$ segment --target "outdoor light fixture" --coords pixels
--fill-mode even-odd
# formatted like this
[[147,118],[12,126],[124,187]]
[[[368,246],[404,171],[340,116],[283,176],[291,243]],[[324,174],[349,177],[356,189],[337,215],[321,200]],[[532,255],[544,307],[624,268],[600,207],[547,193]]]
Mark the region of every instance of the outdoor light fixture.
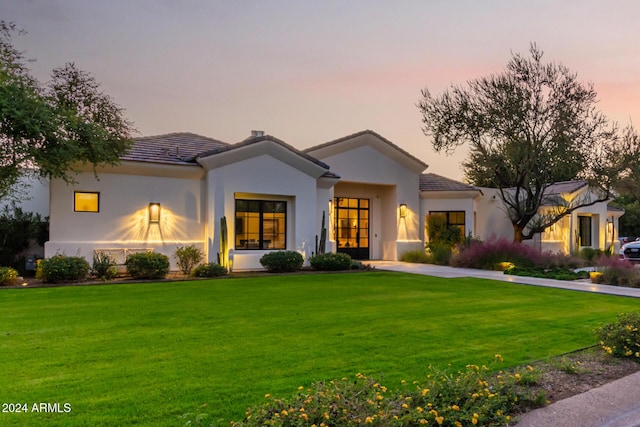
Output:
[[405,218],[407,214],[407,205],[403,203],[404,204],[400,204],[399,209],[399,213],[401,218]]
[[149,206],[149,223],[159,223],[160,221],[160,213],[161,207],[160,203],[150,203]]

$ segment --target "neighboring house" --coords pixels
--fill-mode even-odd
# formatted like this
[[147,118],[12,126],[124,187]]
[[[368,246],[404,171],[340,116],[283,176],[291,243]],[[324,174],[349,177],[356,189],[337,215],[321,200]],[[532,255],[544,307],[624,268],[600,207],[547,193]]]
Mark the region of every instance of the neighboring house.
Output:
[[[324,212],[328,232],[327,251],[345,252],[357,259],[397,260],[403,252],[425,248],[425,217],[430,214],[445,215],[450,224],[464,228],[465,235],[488,237],[493,233],[483,218],[499,212],[500,202],[486,201],[493,193],[433,174],[424,174],[426,164],[374,132],[367,130],[301,151],[276,138],[254,130],[251,137],[239,143],[231,144],[189,133],[180,133],[138,138],[119,166],[98,169],[98,180],[90,168],[76,176],[77,184],[68,185],[59,180],[52,180],[50,194],[50,241],[45,244],[45,255],[49,257],[57,253],[85,256],[90,262],[97,251],[111,253],[122,263],[129,253],[152,250],[170,256],[173,268],[177,267],[172,254],[178,246],[194,245],[204,252],[207,261],[217,261],[220,250],[220,220],[225,216],[228,226],[228,237],[234,270],[261,269],[260,257],[271,250],[297,250],[307,259],[312,255]],[[494,228],[510,227],[510,223],[495,221]]]
[[[543,251],[568,254],[577,252],[586,247],[607,250],[612,248],[617,252],[619,247],[618,236],[619,218],[624,214],[624,210],[608,205],[608,200],[577,209],[546,229],[545,232],[536,234],[533,239],[525,242],[539,248]],[[477,235],[484,238],[499,237],[513,239],[514,234],[512,225],[505,212],[499,190],[491,188],[482,188],[484,196],[477,204],[476,209],[478,221],[476,231]],[[582,180],[555,183],[547,188],[545,194],[547,200],[540,209],[541,212],[558,208],[557,200],[561,199],[568,203],[578,201],[589,203],[597,198],[589,187],[587,182]]]

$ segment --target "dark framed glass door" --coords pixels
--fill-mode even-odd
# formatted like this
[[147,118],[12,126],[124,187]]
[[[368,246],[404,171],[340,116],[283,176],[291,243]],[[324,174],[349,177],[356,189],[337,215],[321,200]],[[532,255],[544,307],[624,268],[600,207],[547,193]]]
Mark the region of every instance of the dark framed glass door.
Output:
[[335,221],[334,226],[335,238],[338,252],[348,253],[353,259],[364,260],[369,259],[369,199],[336,197],[334,203],[334,215]]

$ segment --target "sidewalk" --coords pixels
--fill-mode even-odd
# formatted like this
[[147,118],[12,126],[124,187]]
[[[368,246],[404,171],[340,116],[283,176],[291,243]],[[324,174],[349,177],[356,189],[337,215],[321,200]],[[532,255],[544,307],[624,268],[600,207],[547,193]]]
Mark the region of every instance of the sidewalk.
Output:
[[[514,427],[640,427],[640,371],[605,385],[527,413],[519,417],[519,421]],[[461,269],[443,266],[386,261],[368,261],[366,262],[377,269],[427,275],[446,278],[472,277],[504,281],[520,284],[551,287],[571,290],[640,298],[640,289],[593,284],[588,281],[565,281],[506,275],[501,272],[470,269]]]

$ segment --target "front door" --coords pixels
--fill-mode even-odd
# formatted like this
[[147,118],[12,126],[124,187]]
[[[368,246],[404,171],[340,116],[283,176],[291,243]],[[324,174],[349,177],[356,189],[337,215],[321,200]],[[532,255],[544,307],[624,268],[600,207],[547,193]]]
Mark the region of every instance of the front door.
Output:
[[363,260],[369,259],[369,199],[364,199],[337,197],[334,204],[335,208],[334,216],[335,220],[334,227],[337,246],[337,251],[346,253],[354,259]]

